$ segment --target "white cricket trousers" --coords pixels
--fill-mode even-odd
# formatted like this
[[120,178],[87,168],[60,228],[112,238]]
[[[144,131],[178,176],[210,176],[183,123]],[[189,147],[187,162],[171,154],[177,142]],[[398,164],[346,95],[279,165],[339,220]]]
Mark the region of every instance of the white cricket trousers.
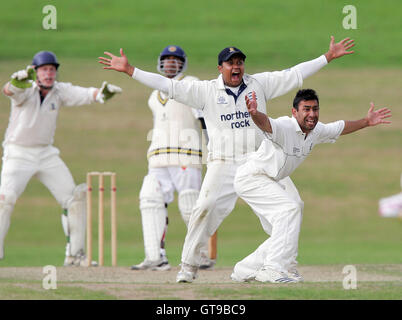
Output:
[[37,147],[25,147],[9,144],[4,147],[1,175],[0,195],[8,195],[12,197],[16,200],[22,194],[31,178],[35,176],[46,186],[55,198],[62,208],[67,209],[72,198],[75,185],[73,178],[69,170],[63,161],[59,158],[59,150],[53,146]]
[[200,262],[200,250],[202,247],[215,232],[225,217],[229,215],[233,209],[238,198],[233,185],[235,174],[238,167],[241,163],[219,161],[215,160],[208,163],[206,173],[201,187],[200,194],[191,215],[185,240],[182,253],[182,262],[195,266],[199,266]]
[[265,174],[251,167],[249,163],[247,163],[238,169],[234,184],[235,189],[239,196],[248,203],[260,220],[264,230],[270,237],[259,246],[255,251],[235,265],[234,270],[235,275],[244,279],[255,276],[255,273],[263,266],[282,272],[286,272],[296,267],[297,264],[296,259],[298,252],[298,241],[302,219],[303,203],[295,186],[289,177],[284,178],[278,182],[272,179]]
[[170,204],[174,199],[174,192],[176,191],[179,193],[186,190],[191,189],[199,190],[201,186],[202,176],[201,169],[189,167],[183,168],[179,166],[174,166],[170,167],[150,167],[147,175],[154,175],[159,182],[161,186],[161,190],[163,194],[164,200],[165,203]]

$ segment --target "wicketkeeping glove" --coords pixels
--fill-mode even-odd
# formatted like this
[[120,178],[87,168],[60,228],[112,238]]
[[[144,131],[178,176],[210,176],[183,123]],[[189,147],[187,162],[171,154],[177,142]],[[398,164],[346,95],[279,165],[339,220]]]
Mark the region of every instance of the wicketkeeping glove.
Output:
[[16,87],[21,89],[25,89],[31,87],[33,83],[36,79],[36,73],[34,67],[30,66],[27,66],[26,69],[18,71],[12,74],[11,79],[11,84]]
[[114,96],[114,94],[123,92],[121,91],[123,90],[119,87],[111,84],[109,84],[105,81],[104,81],[101,88],[100,88],[98,93],[96,97],[96,101],[102,103],[102,105],[106,101]]

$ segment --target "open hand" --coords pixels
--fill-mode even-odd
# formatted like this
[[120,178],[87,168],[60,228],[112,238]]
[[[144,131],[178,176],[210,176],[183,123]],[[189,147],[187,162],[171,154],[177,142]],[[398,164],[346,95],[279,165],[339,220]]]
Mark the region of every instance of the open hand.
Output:
[[327,59],[328,63],[332,60],[341,57],[345,55],[352,54],[355,52],[353,51],[347,51],[355,45],[354,40],[349,38],[346,38],[337,43],[336,44],[334,38],[332,35],[328,52],[325,55]]
[[108,69],[126,73],[130,76],[132,76],[134,69],[128,62],[127,56],[123,53],[123,49],[120,49],[120,57],[116,56],[109,52],[105,52],[103,53],[111,58],[111,59],[103,57],[99,57],[99,61],[98,62],[107,66],[108,67],[104,67],[104,69]]
[[380,124],[389,124],[392,122],[390,121],[383,120],[390,117],[391,117],[391,110],[385,107],[377,110],[375,112],[374,107],[374,105],[371,101],[370,106],[370,107],[368,111],[367,118],[366,116],[368,126],[374,126]]

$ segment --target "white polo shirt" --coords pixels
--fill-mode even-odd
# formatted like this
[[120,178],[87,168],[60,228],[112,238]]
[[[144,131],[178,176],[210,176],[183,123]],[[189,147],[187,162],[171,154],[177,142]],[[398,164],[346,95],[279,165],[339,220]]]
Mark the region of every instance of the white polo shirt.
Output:
[[257,151],[249,155],[247,164],[249,168],[254,168],[258,172],[263,172],[273,179],[278,181],[290,175],[305,159],[308,156],[315,145],[321,143],[333,143],[338,139],[344,128],[345,122],[342,120],[326,124],[318,122],[316,126],[307,136],[302,131],[297,121],[294,117],[288,117],[286,116],[275,119],[269,118],[272,128],[272,134],[266,133],[266,137]]
[[206,81],[196,81],[188,82],[172,80],[169,92],[170,97],[184,104],[195,108],[202,109],[209,137],[208,149],[209,151],[208,160],[222,159],[229,160],[244,160],[246,154],[257,150],[264,137],[261,131],[253,122],[247,110],[245,96],[255,90],[258,103],[258,111],[266,114],[266,101],[282,95],[302,85],[303,79],[300,72],[296,67],[282,71],[266,72],[243,76],[244,85],[240,86],[238,97],[227,93],[221,74],[217,79]]
[[3,146],[9,143],[27,147],[32,147],[52,145],[54,138],[59,108],[62,106],[76,106],[88,104],[94,101],[93,94],[96,88],[86,88],[74,86],[70,83],[56,82],[53,87],[46,96],[41,104],[38,86],[34,81],[32,87],[25,89],[17,88],[10,84],[9,89],[14,94],[9,97],[11,100],[11,112],[8,127],[6,131]]

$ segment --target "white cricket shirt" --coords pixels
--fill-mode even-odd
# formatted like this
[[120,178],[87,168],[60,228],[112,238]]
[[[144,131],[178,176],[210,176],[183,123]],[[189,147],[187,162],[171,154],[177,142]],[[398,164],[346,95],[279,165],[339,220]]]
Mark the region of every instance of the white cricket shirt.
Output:
[[258,108],[260,112],[266,113],[266,101],[282,95],[302,85],[303,79],[297,67],[282,71],[266,72],[249,75],[245,74],[243,78],[244,83],[236,96],[227,92],[221,75],[216,79],[208,81],[196,81],[188,82],[172,80],[169,90],[169,96],[177,101],[192,107],[202,109],[209,137],[208,149],[209,151],[208,160],[222,159],[229,160],[244,160],[246,154],[257,150],[263,139],[263,135],[261,131],[253,122],[247,110],[245,96],[255,90],[258,103]]
[[74,86],[70,83],[56,82],[41,104],[38,86],[34,81],[32,87],[25,89],[20,89],[15,87],[10,84],[9,90],[14,93],[10,98],[11,100],[11,110],[8,127],[6,131],[3,146],[9,143],[29,147],[44,146],[53,144],[56,125],[59,109],[62,106],[76,106],[88,104],[94,101],[93,94],[96,88],[86,88]]
[[[187,107],[181,103],[169,98],[166,94],[155,89],[148,100],[148,104],[153,114],[153,120],[152,141],[147,154],[149,167],[186,166],[201,168],[202,164],[202,151],[203,151],[201,122],[198,119],[202,117],[202,110]],[[181,75],[175,78],[181,81],[193,81],[198,79],[193,77]]]
[[308,156],[315,145],[321,143],[333,143],[338,139],[344,128],[345,122],[342,120],[326,124],[318,122],[315,128],[307,136],[302,131],[297,121],[294,117],[288,117],[286,116],[275,119],[269,118],[272,128],[272,134],[266,132],[266,137],[257,151],[249,155],[248,160],[248,165],[255,168],[257,172],[262,171],[274,180],[278,181],[290,175],[305,159]]

